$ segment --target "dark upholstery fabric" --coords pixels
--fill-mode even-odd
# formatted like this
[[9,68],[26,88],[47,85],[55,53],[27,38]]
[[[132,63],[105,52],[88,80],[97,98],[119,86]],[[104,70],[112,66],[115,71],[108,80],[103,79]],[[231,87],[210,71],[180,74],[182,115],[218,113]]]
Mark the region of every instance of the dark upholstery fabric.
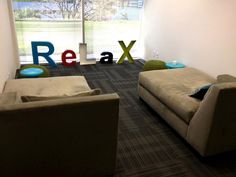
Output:
[[[118,126],[119,98],[117,94],[107,94],[105,95],[91,96],[76,98],[65,99],[17,104],[10,106],[2,106],[0,112],[0,177],[68,177],[95,176],[110,175],[114,173],[116,161],[116,154]],[[103,110],[105,106],[106,111]]]

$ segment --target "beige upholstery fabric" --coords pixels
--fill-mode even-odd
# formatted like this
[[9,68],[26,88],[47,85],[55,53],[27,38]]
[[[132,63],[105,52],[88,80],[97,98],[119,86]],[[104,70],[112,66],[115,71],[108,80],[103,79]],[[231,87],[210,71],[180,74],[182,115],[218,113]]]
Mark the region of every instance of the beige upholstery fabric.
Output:
[[235,107],[236,103],[236,82],[231,83],[230,81],[226,83],[222,83],[213,85],[210,89],[202,103],[199,109],[196,113],[191,121],[189,126],[187,140],[201,155],[205,156],[236,149],[236,111]]
[[53,100],[58,99],[65,99],[85,96],[90,96],[99,95],[101,93],[101,89],[97,88],[98,89],[95,89],[87,91],[79,92],[74,95],[70,96],[21,96],[22,101],[24,102],[41,101]]
[[75,94],[79,92],[86,91],[90,90],[85,78],[82,76],[68,76],[64,77],[60,77],[40,78],[19,79],[9,80],[7,81],[3,92],[16,92],[21,96],[25,95],[40,96],[69,96]]
[[25,103],[23,104],[17,104],[10,106],[0,106],[0,137],[1,141],[0,162],[0,176],[29,177],[41,177],[58,176],[62,177],[77,176],[104,176],[113,174],[115,170],[116,154],[118,127],[119,96],[116,94],[103,95],[66,99]]
[[[195,69],[189,68],[185,68],[185,69],[150,71],[144,73],[140,73],[139,88],[139,96],[146,102],[156,111],[189,143],[203,156],[207,156],[232,150],[236,150],[236,111],[235,107],[236,103],[236,83],[233,76],[225,75],[218,76],[218,81],[211,77]],[[197,102],[193,98],[189,100],[188,93],[203,85],[209,84],[207,83],[214,83],[207,92],[202,102]],[[192,118],[189,116],[193,115]]]
[[160,70],[144,72],[140,73],[139,84],[149,91],[155,96],[163,103],[166,105],[182,119],[187,123],[189,123],[192,117],[197,110],[199,106],[200,101],[196,99],[188,96],[188,95],[201,86],[211,83],[213,83],[217,80],[198,70],[191,68],[184,68],[182,69],[164,70]]
[[16,92],[11,92],[7,93],[4,93],[0,94],[0,105],[5,105],[14,104],[21,103],[21,102],[20,98]]
[[147,90],[143,87],[139,85],[138,88],[138,92],[141,98],[151,106],[166,122],[170,125],[184,138],[186,138],[188,127],[188,125],[179,117],[165,105],[153,95]]
[[222,74],[224,75],[218,75],[217,77],[217,81],[218,83],[225,82],[236,82],[236,77],[226,74]]

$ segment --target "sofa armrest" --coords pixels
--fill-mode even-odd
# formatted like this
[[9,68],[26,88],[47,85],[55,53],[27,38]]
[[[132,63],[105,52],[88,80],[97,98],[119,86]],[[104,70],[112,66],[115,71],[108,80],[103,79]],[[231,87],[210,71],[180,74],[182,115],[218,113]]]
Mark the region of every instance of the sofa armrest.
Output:
[[18,173],[21,176],[48,176],[48,174],[53,174],[53,176],[68,176],[99,175],[109,175],[113,173],[115,169],[117,141],[119,105],[119,96],[116,94],[101,95],[77,98],[70,98],[46,101],[17,104],[10,107],[4,106],[0,107],[0,157],[0,176],[17,176]]
[[187,138],[188,142],[203,156],[213,155],[219,153],[236,149],[236,107],[235,109],[236,101],[236,81],[231,83],[226,83],[216,84],[211,87],[201,104],[199,109],[195,114],[191,121],[188,129]]

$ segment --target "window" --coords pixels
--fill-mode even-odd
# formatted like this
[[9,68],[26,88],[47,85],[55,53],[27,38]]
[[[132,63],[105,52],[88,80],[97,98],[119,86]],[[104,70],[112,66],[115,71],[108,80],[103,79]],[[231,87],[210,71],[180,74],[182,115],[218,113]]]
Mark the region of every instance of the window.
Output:
[[[82,30],[86,31],[85,32],[85,41],[88,47],[88,57],[98,57],[102,51],[108,51],[113,52],[114,56],[117,58],[123,53],[117,41],[120,40],[124,40],[127,44],[132,40],[138,40],[132,50],[132,55],[138,57],[140,30],[141,22],[140,17],[143,4],[143,0],[61,0],[13,0],[13,5],[15,16],[15,20],[21,63],[32,63],[31,41],[48,41],[54,44],[55,50],[53,57],[54,61],[61,61],[60,56],[62,52],[68,49],[74,50],[78,55],[79,51],[79,45],[82,41]],[[82,2],[84,2],[84,11],[85,27],[82,29],[82,18],[81,12]],[[47,48],[40,48],[40,50],[47,50]],[[41,62],[46,62],[42,57]]]

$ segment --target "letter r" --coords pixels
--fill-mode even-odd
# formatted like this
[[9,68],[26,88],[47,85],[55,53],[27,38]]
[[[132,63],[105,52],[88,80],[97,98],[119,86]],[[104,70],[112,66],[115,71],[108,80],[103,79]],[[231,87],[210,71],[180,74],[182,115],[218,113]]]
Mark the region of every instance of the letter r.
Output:
[[[38,65],[39,63],[39,56],[40,56],[44,57],[51,66],[55,67],[57,66],[56,64],[50,56],[52,54],[53,54],[55,49],[54,48],[53,44],[49,42],[45,41],[32,41],[31,44],[32,48],[33,62],[34,64]],[[49,48],[48,52],[39,52],[38,49],[39,46],[45,46]]]

